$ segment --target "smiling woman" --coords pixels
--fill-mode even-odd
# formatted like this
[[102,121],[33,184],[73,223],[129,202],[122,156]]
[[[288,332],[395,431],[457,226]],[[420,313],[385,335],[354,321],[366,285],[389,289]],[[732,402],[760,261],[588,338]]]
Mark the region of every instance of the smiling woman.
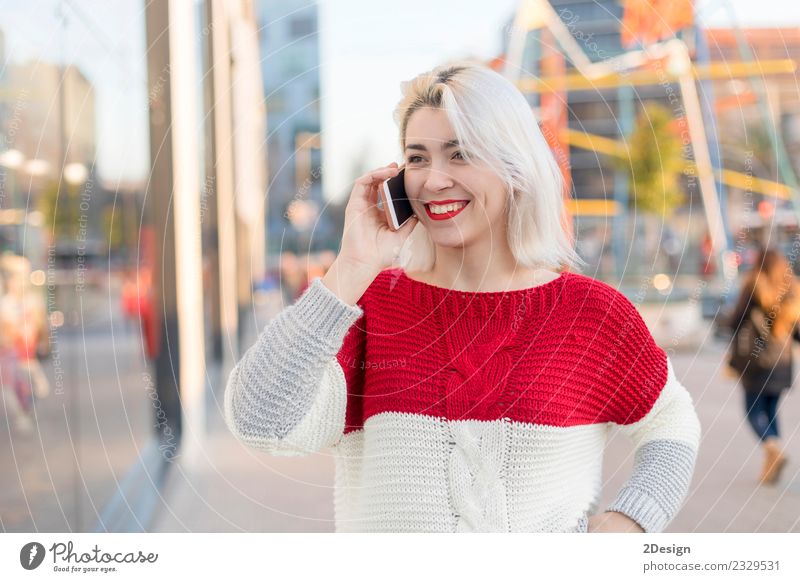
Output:
[[[522,279],[531,280],[532,270],[584,266],[563,226],[566,221],[562,175],[527,101],[512,83],[491,69],[467,62],[461,62],[424,73],[402,84],[403,97],[394,112],[405,162],[406,190],[420,222],[409,237],[400,256],[400,265],[408,270],[435,271],[437,277],[454,282],[457,270],[469,277],[477,260],[478,273],[505,282],[505,270],[511,265]],[[451,201],[467,202],[463,208],[449,207],[437,211],[436,206]],[[499,265],[496,274],[492,268],[486,265]]]
[[[340,255],[323,278],[315,278],[301,297],[270,322],[230,375],[225,395],[226,420],[232,432],[245,443],[275,455],[300,456],[331,448],[336,460],[335,531],[482,532],[663,532],[686,496],[701,432],[690,395],[677,378],[667,354],[655,342],[632,302],[610,285],[565,269],[578,261],[564,227],[561,176],[523,96],[510,82],[483,65],[464,63],[434,69],[404,84],[404,97],[396,112],[404,158],[404,185],[416,216],[395,232],[376,205],[379,185],[400,173],[394,163],[358,178],[347,207]],[[602,460],[609,424],[615,424],[637,444],[633,475],[605,511],[596,515],[602,484]],[[408,253],[400,269],[392,265],[401,244]],[[411,275],[406,271],[415,261],[420,271]]]

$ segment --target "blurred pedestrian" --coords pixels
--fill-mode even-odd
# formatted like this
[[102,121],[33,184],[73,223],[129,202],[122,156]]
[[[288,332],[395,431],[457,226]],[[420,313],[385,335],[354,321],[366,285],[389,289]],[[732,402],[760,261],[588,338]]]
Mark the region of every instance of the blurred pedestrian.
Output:
[[34,396],[41,399],[47,397],[50,392],[50,385],[37,356],[37,349],[46,330],[45,309],[42,297],[30,283],[31,265],[27,258],[14,255],[7,255],[2,258],[2,269],[5,275],[6,291],[0,301],[0,312],[7,326],[8,333],[13,334],[12,340],[16,351],[18,368],[26,377]]
[[[25,394],[26,390],[21,381],[16,355],[13,348],[3,343],[0,347],[0,398],[5,409],[5,415],[9,422],[13,422],[16,430],[25,433],[31,432],[35,428],[30,412],[30,403]],[[4,329],[1,335],[7,337]]]
[[297,291],[302,283],[302,272],[300,263],[296,255],[290,251],[286,251],[281,254],[279,267],[280,275],[281,290],[283,295],[284,304],[291,304],[295,299],[297,295]]
[[126,331],[133,331],[138,322],[140,311],[136,267],[126,267],[123,273],[123,279],[121,293],[121,306],[124,318]]
[[[0,396],[6,417],[16,430],[23,433],[29,433],[33,431],[34,425],[30,412],[30,388],[22,379],[19,368],[17,350],[15,341],[16,331],[15,322],[0,309]],[[0,305],[7,295],[6,275],[2,275],[0,279]]]
[[136,273],[136,303],[141,326],[141,331],[147,357],[151,360],[157,358],[160,348],[160,341],[159,337],[160,329],[154,306],[154,289],[152,268],[147,265],[140,265]]
[[800,285],[787,258],[776,249],[761,249],[752,268],[744,278],[737,303],[729,321],[733,334],[728,363],[740,376],[747,420],[760,441],[764,451],[764,460],[759,480],[763,485],[777,482],[788,460],[782,449],[778,420],[779,401],[783,393],[791,388],[793,376],[792,339],[799,341],[798,320],[800,316]]
[[713,249],[713,242],[711,238],[710,233],[706,232],[703,237],[700,247],[701,253],[700,276],[707,280],[712,278],[715,273],[715,265]]

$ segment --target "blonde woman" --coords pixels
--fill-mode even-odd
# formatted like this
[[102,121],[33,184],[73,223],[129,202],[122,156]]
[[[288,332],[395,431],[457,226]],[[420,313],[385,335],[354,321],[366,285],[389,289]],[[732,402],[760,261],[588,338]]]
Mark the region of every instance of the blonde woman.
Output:
[[[511,82],[482,64],[462,62],[436,68],[402,84],[403,98],[395,111],[407,191],[416,215],[397,231],[389,229],[377,205],[380,184],[400,171],[394,163],[358,177],[348,202],[340,254],[323,277],[316,277],[300,297],[270,322],[231,372],[224,397],[227,426],[244,443],[276,455],[307,455],[330,447],[336,458],[335,531],[478,532],[659,532],[667,526],[685,499],[695,462],[701,428],[689,394],[676,377],[666,353],[656,345],[633,304],[611,286],[565,269],[581,265],[566,229],[561,174],[525,98]],[[598,513],[602,460],[608,428],[613,423],[634,440],[636,451],[634,471],[611,505]]]
[[800,287],[790,264],[784,255],[773,249],[761,249],[754,266],[744,279],[737,304],[729,322],[734,332],[733,346],[742,345],[739,361],[734,363],[740,371],[747,419],[765,451],[759,480],[760,484],[772,484],[779,480],[782,471],[788,461],[780,442],[777,412],[782,394],[791,388],[793,379],[793,364],[792,341],[799,340],[798,323],[800,316]]

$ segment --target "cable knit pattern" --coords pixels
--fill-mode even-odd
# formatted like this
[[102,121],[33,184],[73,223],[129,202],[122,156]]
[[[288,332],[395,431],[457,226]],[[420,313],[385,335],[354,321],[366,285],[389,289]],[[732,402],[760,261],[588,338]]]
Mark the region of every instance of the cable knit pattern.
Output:
[[342,302],[316,277],[300,298],[274,318],[231,373],[225,395],[225,418],[231,431],[247,444],[277,455],[306,455],[330,447],[336,458],[334,501],[337,531],[587,532],[588,517],[597,511],[602,481],[602,459],[609,426],[616,426],[635,443],[634,471],[607,510],[623,512],[649,532],[663,531],[680,507],[688,491],[700,438],[700,426],[690,395],[678,380],[666,353],[657,346],[634,305],[611,286],[580,274],[564,273],[555,280],[532,288],[505,292],[457,292],[411,279],[399,268],[383,270],[354,307]]
[[[508,510],[504,482],[504,461],[505,435],[502,429],[505,424],[493,425],[483,422],[470,421],[450,424],[452,439],[450,443],[452,447],[449,459],[449,487],[457,520],[456,531],[460,532],[477,531],[502,531],[508,521]],[[493,430],[496,426],[499,430]]]

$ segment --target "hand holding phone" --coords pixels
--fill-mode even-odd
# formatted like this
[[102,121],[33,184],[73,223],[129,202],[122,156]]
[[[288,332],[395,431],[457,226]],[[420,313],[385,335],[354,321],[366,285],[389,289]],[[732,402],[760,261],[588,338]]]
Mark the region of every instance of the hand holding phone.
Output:
[[381,200],[387,223],[393,231],[399,230],[410,218],[414,216],[414,212],[405,190],[404,177],[404,169],[403,167],[397,175],[383,182],[381,190]]
[[[400,209],[388,210],[383,189],[386,182],[402,174],[402,170],[395,162],[387,166],[370,171],[356,180],[345,210],[345,221],[340,251],[336,261],[360,272],[368,271],[376,274],[385,268],[393,265],[403,244],[414,228],[419,219],[412,211],[407,215]],[[392,194],[393,204],[408,202],[402,193],[395,198]],[[398,224],[400,228],[392,228]],[[388,217],[395,217],[396,221]]]

